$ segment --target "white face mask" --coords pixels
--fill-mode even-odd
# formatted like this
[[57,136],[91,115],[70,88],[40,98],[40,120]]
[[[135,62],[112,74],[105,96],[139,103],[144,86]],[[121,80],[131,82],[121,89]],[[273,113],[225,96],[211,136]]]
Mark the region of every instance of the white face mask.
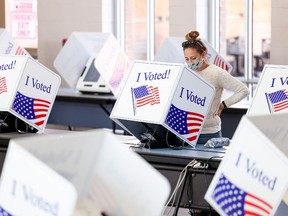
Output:
[[188,67],[194,71],[200,70],[199,69],[203,64],[204,61],[200,59],[199,60],[193,63],[187,63]]

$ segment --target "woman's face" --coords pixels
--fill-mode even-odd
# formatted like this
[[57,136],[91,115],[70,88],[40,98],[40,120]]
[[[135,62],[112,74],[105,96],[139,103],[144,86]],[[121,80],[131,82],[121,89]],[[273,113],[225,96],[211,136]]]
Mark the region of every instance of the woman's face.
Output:
[[191,63],[195,63],[197,61],[201,59],[201,54],[197,52],[198,51],[194,48],[186,48],[184,51],[184,55],[186,63],[191,64]]

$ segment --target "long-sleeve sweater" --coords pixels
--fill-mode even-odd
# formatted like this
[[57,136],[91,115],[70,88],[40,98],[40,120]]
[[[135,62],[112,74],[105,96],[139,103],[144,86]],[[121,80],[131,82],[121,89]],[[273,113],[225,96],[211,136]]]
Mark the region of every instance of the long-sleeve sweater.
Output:
[[199,75],[215,87],[216,92],[209,111],[202,129],[201,133],[204,134],[211,133],[215,133],[221,130],[221,119],[216,113],[218,109],[221,102],[222,93],[224,89],[231,90],[229,91],[235,92],[229,98],[225,99],[224,103],[228,107],[240,101],[244,98],[249,95],[249,89],[240,81],[232,76],[226,71],[221,68],[214,65],[210,64],[206,69],[196,73]]

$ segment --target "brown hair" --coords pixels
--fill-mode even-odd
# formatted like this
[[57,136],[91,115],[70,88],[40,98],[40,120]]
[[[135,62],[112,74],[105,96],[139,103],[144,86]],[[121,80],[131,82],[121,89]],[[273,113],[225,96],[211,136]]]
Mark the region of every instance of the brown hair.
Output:
[[198,38],[199,36],[199,32],[197,31],[192,31],[188,33],[185,36],[186,41],[182,43],[183,50],[185,50],[187,48],[192,48],[196,49],[198,53],[202,54],[203,52],[207,52],[207,49],[205,45],[201,40],[202,39]]

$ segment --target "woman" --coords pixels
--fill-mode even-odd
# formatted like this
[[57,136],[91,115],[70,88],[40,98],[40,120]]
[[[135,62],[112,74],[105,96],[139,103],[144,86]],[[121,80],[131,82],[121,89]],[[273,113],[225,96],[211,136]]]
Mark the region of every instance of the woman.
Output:
[[[186,62],[189,67],[204,79],[214,86],[216,91],[215,96],[212,102],[211,107],[207,116],[197,143],[205,144],[210,138],[214,138],[221,137],[221,121],[220,116],[223,109],[232,105],[240,101],[244,98],[249,95],[249,91],[247,87],[241,82],[237,79],[232,76],[226,71],[219,67],[213,64],[208,64],[206,57],[207,53],[207,49],[205,45],[199,37],[199,31],[192,31],[187,33],[185,37],[186,41],[182,43],[183,50]],[[221,97],[224,89],[232,91],[233,95],[226,99],[221,102]]]

